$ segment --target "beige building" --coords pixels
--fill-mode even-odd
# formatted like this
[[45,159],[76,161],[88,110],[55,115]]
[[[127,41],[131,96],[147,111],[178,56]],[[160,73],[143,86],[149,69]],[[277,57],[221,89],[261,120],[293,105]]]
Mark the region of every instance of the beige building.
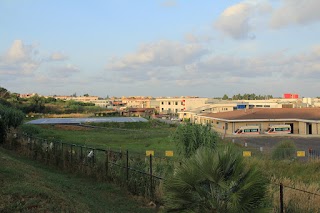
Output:
[[127,107],[132,108],[150,108],[151,106],[151,102],[152,98],[150,97],[144,98],[146,97],[122,97],[122,103],[126,105]]
[[208,98],[188,97],[177,97],[173,98],[158,98],[155,100],[159,101],[159,113],[162,114],[177,114],[180,112],[191,110],[205,105]]
[[211,125],[213,129],[222,134],[227,135],[232,135],[234,131],[240,127],[245,126],[258,126],[262,134],[270,125],[274,125],[287,124],[291,126],[291,130],[293,134],[306,135],[320,135],[320,109],[316,108],[275,108],[273,109],[252,109],[238,110],[230,112],[211,113],[202,115],[198,115],[194,118],[194,122],[200,124],[207,125]]

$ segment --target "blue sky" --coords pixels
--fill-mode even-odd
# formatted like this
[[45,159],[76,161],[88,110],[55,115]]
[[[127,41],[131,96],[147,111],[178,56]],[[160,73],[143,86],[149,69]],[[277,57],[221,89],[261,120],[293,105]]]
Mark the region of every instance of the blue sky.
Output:
[[271,94],[279,97],[284,93],[297,93],[305,97],[320,96],[320,39],[320,0],[258,0],[232,1],[218,0],[212,1],[146,0],[83,1],[77,0],[64,1],[34,0],[1,0],[0,8],[0,85],[12,92],[25,93],[37,93],[43,95],[70,95],[75,93],[80,96],[86,93],[103,97],[110,96],[191,96],[212,97],[242,93]]

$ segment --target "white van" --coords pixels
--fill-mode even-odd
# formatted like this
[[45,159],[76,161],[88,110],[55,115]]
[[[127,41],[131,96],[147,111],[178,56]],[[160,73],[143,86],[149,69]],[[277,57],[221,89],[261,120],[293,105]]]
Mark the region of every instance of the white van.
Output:
[[236,132],[232,133],[235,135],[242,134],[260,134],[260,130],[259,126],[243,126],[241,127],[234,131]]
[[290,134],[291,132],[291,126],[289,125],[271,125],[271,127],[270,125],[265,133],[266,134]]

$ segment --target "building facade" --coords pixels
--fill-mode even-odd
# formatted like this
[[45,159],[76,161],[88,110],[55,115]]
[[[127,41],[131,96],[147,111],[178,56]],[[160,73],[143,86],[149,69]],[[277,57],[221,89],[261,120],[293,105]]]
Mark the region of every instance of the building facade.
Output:
[[216,131],[222,134],[227,135],[232,135],[235,130],[243,126],[259,126],[260,132],[262,135],[270,125],[277,125],[286,124],[291,126],[291,134],[308,135],[320,135],[320,110],[316,108],[279,108],[277,109],[250,109],[240,110],[229,112],[213,113],[202,115],[197,115],[194,119],[194,123],[205,125],[209,125]]

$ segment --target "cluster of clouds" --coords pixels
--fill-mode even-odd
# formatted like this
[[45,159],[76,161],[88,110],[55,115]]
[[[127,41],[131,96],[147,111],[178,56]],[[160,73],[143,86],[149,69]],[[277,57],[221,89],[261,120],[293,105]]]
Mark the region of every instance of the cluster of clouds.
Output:
[[[318,46],[307,49],[305,53],[298,53],[294,54],[284,51],[262,54],[251,57],[247,57],[239,55],[232,55],[216,53],[208,49],[208,45],[213,39],[208,36],[196,36],[192,34],[186,34],[184,42],[174,42],[165,40],[144,44],[135,52],[119,57],[114,57],[110,59],[105,69],[114,73],[114,81],[123,82],[148,81],[154,83],[162,81],[180,86],[191,85],[201,85],[213,82],[240,83],[247,80],[261,78],[279,80],[284,77],[289,78],[309,78],[320,77],[320,54]],[[226,8],[214,22],[213,27],[237,41],[244,39],[255,39],[254,30],[267,28],[273,30],[280,28],[306,24],[315,22],[320,20],[320,1],[316,0],[280,0],[277,7],[273,6],[267,1],[257,1],[247,0]],[[265,24],[262,26],[256,26],[259,24]]]
[[[303,78],[311,81],[320,77],[320,46],[315,46],[302,53],[291,53],[283,51],[257,55],[252,57],[217,53],[208,48],[213,40],[211,36],[188,33],[182,41],[161,40],[143,44],[135,51],[121,56],[115,56],[109,59],[104,70],[110,77],[101,80],[108,80],[113,83],[132,84],[139,82],[151,85],[186,86],[208,85],[213,83],[220,84],[229,84],[240,85],[262,77],[264,83],[285,78],[298,79]],[[239,41],[256,38],[255,31],[268,29],[275,30],[282,28],[311,24],[320,20],[320,0],[279,0],[275,6],[266,0],[257,1],[251,0],[246,0],[226,8],[213,23],[213,29],[218,31],[230,38]],[[44,84],[53,81],[63,83],[80,73],[80,69],[69,62],[69,57],[61,52],[55,52],[44,55],[40,53],[37,45],[26,45],[20,40],[16,40],[7,51],[0,56],[0,70],[1,80],[14,79],[21,77],[29,77]],[[163,1],[163,6],[170,7],[174,6],[178,3],[173,0]]]
[[[63,80],[67,77],[69,77],[76,73],[80,71],[77,67],[67,62],[68,58],[67,56],[59,52],[54,52],[50,54],[44,55],[40,54],[38,46],[33,44],[31,45],[24,44],[23,40],[15,40],[12,44],[7,51],[0,56],[0,75],[2,76],[2,80],[16,80],[22,78],[31,78],[35,81],[46,83],[46,82],[50,82],[53,80]],[[41,65],[44,69],[39,69]]]
[[258,28],[257,23],[264,23],[261,27],[266,28],[277,29],[287,27],[293,25],[303,25],[318,21],[320,20],[320,1],[316,0],[280,0],[280,4],[277,8],[273,8],[269,1],[265,1],[244,1],[234,5],[225,9],[219,17],[214,23],[214,27],[229,36],[235,39],[241,39],[254,38],[253,31]]

